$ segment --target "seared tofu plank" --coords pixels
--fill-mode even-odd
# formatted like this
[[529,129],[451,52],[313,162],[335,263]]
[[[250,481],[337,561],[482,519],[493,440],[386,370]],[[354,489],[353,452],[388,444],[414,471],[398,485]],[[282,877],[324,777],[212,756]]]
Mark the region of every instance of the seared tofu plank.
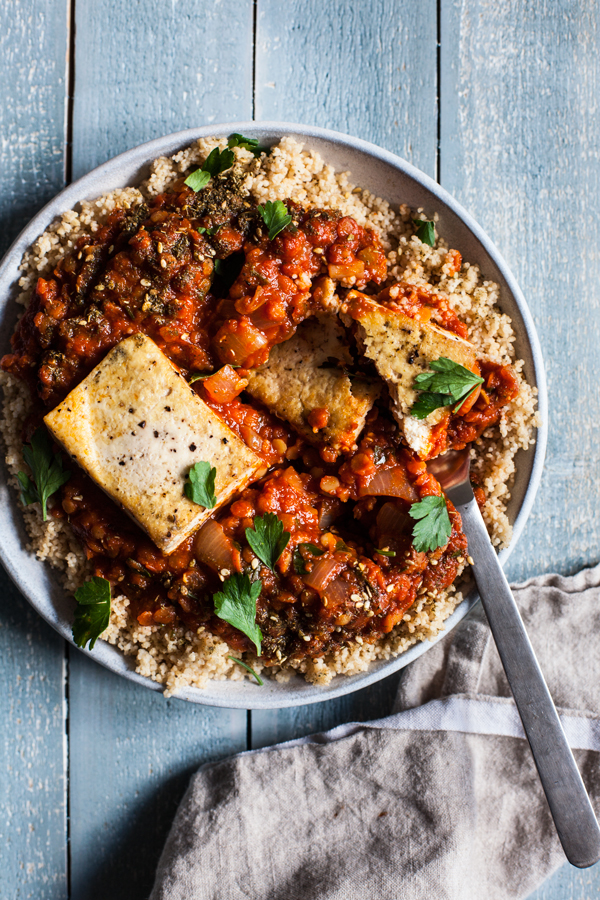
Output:
[[342,369],[336,366],[336,360],[349,365],[352,361],[344,330],[335,316],[318,316],[310,319],[302,325],[291,339],[272,348],[267,364],[249,373],[248,392],[262,403],[274,414],[287,421],[301,434],[314,443],[324,442],[337,451],[349,452],[355,448],[357,439],[364,426],[366,416],[380,392],[380,386],[363,379],[348,376]]
[[214,512],[187,500],[184,490],[189,470],[196,462],[205,461],[216,468],[216,508],[225,503],[251,480],[264,463],[194,392],[180,373],[150,338],[141,333],[125,339],[112,349],[105,358],[44,420],[53,436],[98,485],[142,527],[161,550],[169,554]]
[[400,312],[389,309],[357,291],[350,291],[342,308],[342,317],[347,323],[356,322],[358,343],[366,357],[373,361],[381,377],[386,381],[394,406],[393,411],[409,446],[422,458],[428,457],[432,445],[431,428],[449,414],[447,408],[436,409],[424,420],[418,420],[409,414],[418,395],[414,387],[415,377],[429,369],[430,363],[444,356],[468,369],[476,370],[476,351],[469,342],[431,322],[413,319]]

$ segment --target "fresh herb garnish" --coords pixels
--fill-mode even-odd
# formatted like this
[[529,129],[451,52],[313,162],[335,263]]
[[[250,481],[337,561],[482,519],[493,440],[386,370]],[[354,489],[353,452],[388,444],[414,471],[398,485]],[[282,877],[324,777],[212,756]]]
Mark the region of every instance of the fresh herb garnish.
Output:
[[92,578],[75,591],[75,598],[78,605],[76,609],[72,630],[73,638],[77,646],[84,648],[89,641],[89,650],[92,650],[97,639],[109,625],[111,602],[111,592],[109,580],[94,575]]
[[430,550],[434,550],[447,544],[451,534],[452,528],[445,498],[439,495],[425,497],[422,501],[412,504],[409,510],[409,514],[413,519],[417,520],[413,528],[413,546],[419,552]]
[[190,187],[194,192],[198,192],[206,186],[210,180],[211,174],[203,169],[197,169],[188,176],[185,181],[184,184]]
[[392,550],[386,549],[381,549],[377,548],[375,552],[383,556],[391,558],[396,556],[396,552]]
[[210,176],[214,177],[231,168],[235,160],[234,153],[229,148],[221,151],[216,146],[211,152],[202,167],[203,171],[208,172]]
[[292,222],[292,218],[283,202],[279,200],[273,202],[267,200],[264,206],[258,206],[257,208],[267,227],[268,231],[269,240],[273,240],[282,230]]
[[240,665],[250,673],[253,675],[259,685],[263,687],[263,682],[259,675],[255,671],[252,667],[242,660],[232,656],[228,654],[227,658]]
[[421,242],[433,247],[435,243],[435,237],[434,222],[425,220],[413,219],[413,223],[416,228],[416,235]]
[[265,516],[254,518],[254,528],[246,528],[245,533],[246,539],[256,556],[267,566],[272,570],[290,540],[290,533],[285,531],[282,523],[276,514],[266,512]]
[[212,376],[215,373],[193,373],[188,380],[188,384],[192,384],[200,380],[204,380]]
[[411,409],[411,415],[418,419],[424,419],[433,411],[438,408],[458,403],[453,412],[457,412],[465,401],[484,380],[465,367],[445,357],[441,357],[429,364],[434,373],[422,373],[415,378],[415,389],[422,392]]
[[199,461],[191,467],[188,474],[189,480],[185,485],[184,490],[185,496],[193,502],[206,508],[212,508],[216,505],[217,499],[214,492],[216,473],[216,468],[211,466],[207,461]]
[[252,583],[247,574],[234,574],[223,583],[223,590],[214,594],[215,613],[219,617],[244,633],[253,642],[260,657],[261,651],[262,631],[256,623],[256,603],[262,588],[262,583],[260,579]]
[[47,503],[49,499],[71,476],[70,471],[64,469],[62,459],[59,453],[54,453],[51,440],[46,430],[40,426],[34,433],[29,444],[23,444],[23,457],[31,472],[30,476],[20,471],[17,475],[21,488],[20,500],[26,506],[35,502],[41,503],[43,521],[47,521]]
[[257,139],[248,138],[238,133],[234,133],[228,137],[228,147],[231,148],[238,146],[248,150],[256,157],[260,156],[262,152],[266,152],[260,147]]
[[235,158],[232,150],[228,149],[221,151],[216,146],[211,152],[201,168],[194,171],[187,177],[184,183],[196,192],[204,188],[208,183],[211,177],[217,176],[232,166],[234,162]]

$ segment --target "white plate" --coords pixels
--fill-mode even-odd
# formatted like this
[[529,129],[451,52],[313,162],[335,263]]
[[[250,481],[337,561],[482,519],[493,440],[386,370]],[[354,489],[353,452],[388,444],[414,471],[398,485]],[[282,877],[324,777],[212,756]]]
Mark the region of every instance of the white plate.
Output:
[[[14,298],[17,292],[18,268],[23,253],[57,216],[83,200],[89,200],[120,187],[137,184],[147,176],[150,162],[160,156],[171,156],[200,137],[225,136],[235,132],[258,139],[261,146],[270,146],[285,136],[293,136],[321,154],[337,171],[351,171],[351,181],[396,205],[402,203],[439,214],[438,232],[470,262],[478,264],[485,277],[500,284],[500,308],[512,318],[517,338],[515,343],[516,355],[525,361],[525,378],[538,389],[538,404],[543,424],[538,430],[536,446],[518,453],[516,460],[517,473],[508,512],[514,528],[511,545],[499,553],[503,565],[519,538],[529,514],[541,476],[547,436],[547,397],[541,349],[533,321],[520,289],[494,245],[464,209],[433,180],[397,156],[364,141],[324,129],[281,123],[247,123],[210,126],[176,133],[139,146],[112,159],[69,186],[38,213],[13,244],[0,266],[0,314],[2,323],[0,353],[7,352],[18,313]],[[187,687],[176,694],[182,699],[213,706],[262,709],[297,706],[337,697],[364,687],[400,669],[432,646],[431,641],[417,644],[393,660],[374,662],[366,673],[352,676],[336,676],[327,687],[315,687],[297,676],[285,685],[266,680],[263,687],[244,682],[212,682],[203,690]],[[54,571],[25,550],[27,538],[14,492],[6,485],[6,473],[0,488],[0,556],[9,575],[39,614],[70,642],[74,600],[65,594]],[[132,660],[101,640],[92,651],[82,651],[109,669],[151,689],[160,690],[162,686],[133,672]],[[464,617],[478,598],[473,588],[446,623],[446,633]]]

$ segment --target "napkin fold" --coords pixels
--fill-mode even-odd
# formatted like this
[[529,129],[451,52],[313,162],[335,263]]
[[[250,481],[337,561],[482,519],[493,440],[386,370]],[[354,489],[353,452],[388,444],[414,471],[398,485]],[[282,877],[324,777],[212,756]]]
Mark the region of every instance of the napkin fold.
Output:
[[[524,898],[565,861],[509,688],[483,612],[479,606],[455,631],[406,668],[392,716],[368,723],[344,725],[326,733],[258,751],[250,751],[201,768],[188,786],[160,860],[151,900],[401,900],[495,900]],[[571,577],[543,576],[512,588],[596,812],[600,809],[600,570],[599,566]]]

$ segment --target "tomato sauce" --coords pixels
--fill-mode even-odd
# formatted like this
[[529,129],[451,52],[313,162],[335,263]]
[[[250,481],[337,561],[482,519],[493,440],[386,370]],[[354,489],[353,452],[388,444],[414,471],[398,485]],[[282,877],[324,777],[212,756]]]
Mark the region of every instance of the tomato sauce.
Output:
[[[323,279],[333,279],[339,291],[356,288],[415,318],[427,311],[442,326],[465,338],[466,330],[445,299],[420,286],[401,284],[380,289],[387,276],[386,256],[377,234],[333,210],[309,210],[288,202],[292,223],[271,241],[256,208],[243,195],[232,173],[197,194],[182,183],[145,206],[129,211],[115,210],[95,234],[80,240],[73,254],[63,257],[48,278],[39,278],[33,300],[21,320],[1,367],[27,381],[36,401],[38,418],[59,403],[123,337],[139,332],[149,335],[194,386],[195,391],[266,463],[258,478],[168,557],[77,468],[62,488],[51,514],[68,520],[92,564],[93,571],[130,599],[130,613],[141,625],[204,627],[222,636],[235,651],[251,650],[249,639],[215,615],[213,597],[227,575],[243,571],[263,581],[256,614],[263,636],[263,659],[268,665],[319,656],[357,639],[372,643],[393,629],[420,594],[448,588],[463,565],[468,548],[457,511],[448,503],[452,531],[446,546],[420,553],[413,547],[411,504],[442,491],[423,463],[401,443],[396,425],[383,405],[373,410],[356,451],[340,460],[322,453],[243,393],[248,369],[264,363],[272,347],[293,335],[299,323],[327,305]],[[516,380],[509,368],[480,362],[484,386],[468,411],[447,421],[438,439],[456,447],[472,440],[499,417],[502,407],[515,396]],[[290,538],[273,571],[256,559],[245,536],[256,516],[276,513]],[[316,409],[310,424],[319,429],[328,421],[328,409]]]

